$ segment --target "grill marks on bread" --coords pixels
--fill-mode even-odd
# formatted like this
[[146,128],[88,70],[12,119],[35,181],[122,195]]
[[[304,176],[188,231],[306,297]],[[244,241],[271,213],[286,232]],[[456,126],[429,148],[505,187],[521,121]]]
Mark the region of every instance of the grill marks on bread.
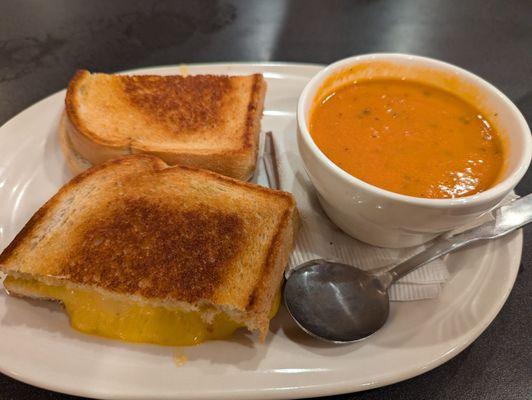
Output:
[[100,219],[94,221],[93,226],[89,226],[81,236],[81,243],[65,270],[66,275],[75,282],[88,285],[95,285],[117,292],[141,295],[148,298],[166,298],[177,297],[185,301],[193,302],[202,298],[209,298],[222,280],[227,266],[241,251],[243,222],[236,213],[213,210],[207,206],[176,212],[175,208],[169,209],[162,205],[139,198],[126,200],[114,206],[109,214]]
[[138,109],[146,113],[150,118],[154,116],[176,134],[202,129],[214,128],[220,124],[223,116],[222,110],[226,96],[231,90],[231,82],[228,76],[201,75],[199,76],[174,76],[170,78],[162,76],[124,76],[120,77],[129,100]]

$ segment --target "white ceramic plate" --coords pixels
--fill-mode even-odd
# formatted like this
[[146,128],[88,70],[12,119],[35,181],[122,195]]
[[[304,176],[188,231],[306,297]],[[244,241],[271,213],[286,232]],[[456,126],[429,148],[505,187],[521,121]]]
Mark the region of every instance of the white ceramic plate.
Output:
[[[503,239],[470,248],[451,255],[447,260],[452,277],[439,299],[393,304],[389,321],[383,329],[365,341],[353,345],[335,346],[316,342],[301,333],[282,310],[274,320],[266,343],[260,344],[255,337],[241,333],[232,341],[209,342],[199,346],[179,349],[149,345],[127,344],[85,335],[70,329],[67,318],[58,305],[12,298],[0,293],[0,371],[19,380],[48,389],[83,396],[101,398],[177,398],[181,399],[204,398],[291,398],[317,396],[357,391],[385,385],[412,377],[438,366],[457,354],[478,337],[499,312],[512,287],[518,270],[522,248],[522,234],[518,232]],[[27,109],[0,128],[0,249],[5,247],[34,212],[70,178],[56,139],[56,130],[65,95],[62,90]],[[302,64],[213,64],[188,67],[191,73],[239,73],[262,72],[269,81],[263,129],[289,135],[295,134],[295,113],[298,96],[305,84],[322,67]],[[163,67],[135,72],[165,74],[183,72],[179,67]],[[179,367],[175,360],[181,354],[189,360]]]

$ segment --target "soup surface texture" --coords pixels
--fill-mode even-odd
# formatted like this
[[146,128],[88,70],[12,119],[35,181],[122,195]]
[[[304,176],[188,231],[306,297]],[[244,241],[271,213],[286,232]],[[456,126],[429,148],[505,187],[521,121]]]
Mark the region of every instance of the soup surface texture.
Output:
[[371,184],[390,191],[411,196],[429,198],[451,198],[467,196],[483,191],[494,185],[502,169],[503,161],[503,145],[501,139],[484,116],[472,105],[451,93],[426,84],[398,79],[377,79],[360,81],[340,87],[316,102],[310,114],[309,130],[316,144],[328,158],[351,175]]

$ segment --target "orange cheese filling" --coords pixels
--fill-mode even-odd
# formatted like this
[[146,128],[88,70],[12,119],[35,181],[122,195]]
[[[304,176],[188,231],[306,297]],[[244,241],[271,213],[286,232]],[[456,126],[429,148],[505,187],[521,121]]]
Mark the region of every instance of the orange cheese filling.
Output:
[[[232,335],[236,330],[245,326],[233,320],[226,314],[222,312],[218,313],[208,323],[203,319],[201,311],[186,311],[159,306],[145,305],[122,299],[107,296],[96,291],[66,288],[65,286],[54,286],[45,284],[29,279],[16,278],[9,276],[4,280],[4,287],[9,291],[12,286],[25,293],[31,293],[37,296],[49,298],[62,302],[70,318],[70,323],[73,328],[84,333],[131,342],[153,343],[161,345],[180,346],[194,345],[208,340],[223,339]],[[270,315],[270,319],[274,317],[280,307],[280,291],[276,296]]]

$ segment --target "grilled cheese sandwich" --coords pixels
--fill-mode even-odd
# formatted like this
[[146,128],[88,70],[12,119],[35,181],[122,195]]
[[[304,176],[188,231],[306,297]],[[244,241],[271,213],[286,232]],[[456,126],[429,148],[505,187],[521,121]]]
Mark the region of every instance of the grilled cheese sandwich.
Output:
[[199,75],[187,76],[167,76],[145,75],[135,76],[92,73],[84,70],[77,72],[68,86],[65,103],[65,114],[60,129],[60,134],[65,137],[63,148],[66,152],[67,159],[77,158],[86,161],[80,165],[94,165],[129,154],[149,154],[157,156],[170,165],[176,164],[207,169],[238,179],[247,180],[253,175],[257,157],[260,126],[266,88],[265,79],[259,74],[244,76]]
[[60,301],[64,304],[74,328],[84,332],[128,341],[178,345],[195,344],[207,340],[227,337],[240,327],[259,331],[261,339],[265,337],[270,319],[279,307],[279,291],[285,266],[294,241],[297,219],[295,203],[290,194],[242,182],[207,171],[183,167],[169,167],[159,158],[137,155],[111,161],[89,169],[68,183],[37,212],[14,240],[0,255],[0,270],[8,275],[4,283],[9,294]]

